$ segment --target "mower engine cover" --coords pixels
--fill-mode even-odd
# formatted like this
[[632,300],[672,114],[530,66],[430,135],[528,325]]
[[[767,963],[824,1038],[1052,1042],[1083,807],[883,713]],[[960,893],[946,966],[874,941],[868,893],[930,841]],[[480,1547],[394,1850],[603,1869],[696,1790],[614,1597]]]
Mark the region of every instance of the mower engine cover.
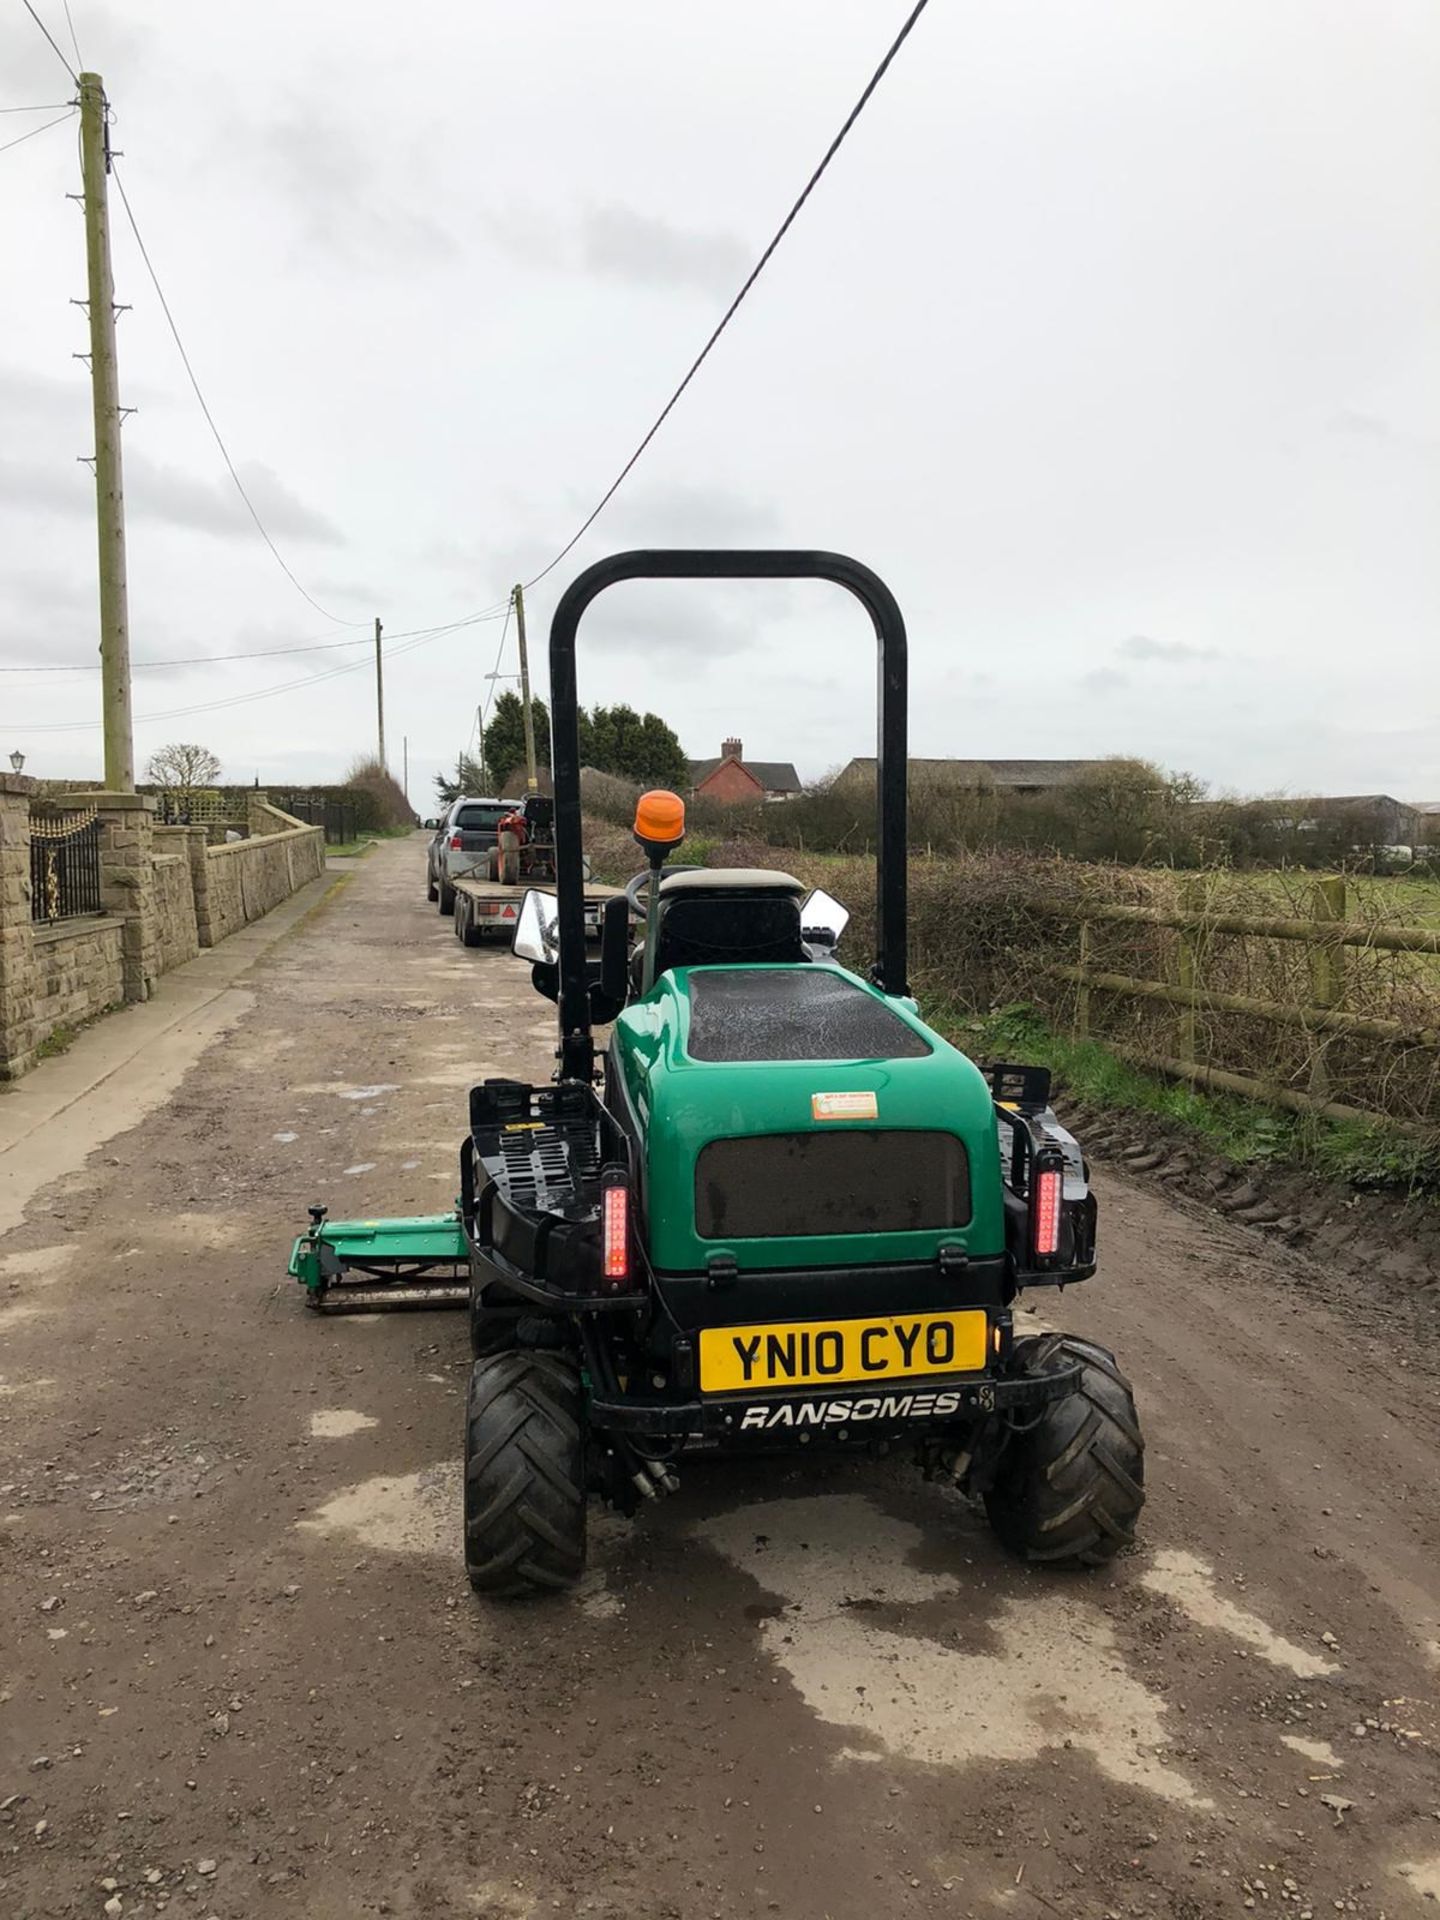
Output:
[[831,964],[681,966],[663,973],[649,994],[620,1013],[610,1039],[611,1109],[638,1143],[649,1258],[657,1277],[701,1274],[732,1262],[737,1272],[934,1262],[945,1248],[974,1259],[999,1259],[1005,1246],[1000,1160],[990,1088],[975,1064],[921,1022],[910,1002],[886,995],[856,975]]

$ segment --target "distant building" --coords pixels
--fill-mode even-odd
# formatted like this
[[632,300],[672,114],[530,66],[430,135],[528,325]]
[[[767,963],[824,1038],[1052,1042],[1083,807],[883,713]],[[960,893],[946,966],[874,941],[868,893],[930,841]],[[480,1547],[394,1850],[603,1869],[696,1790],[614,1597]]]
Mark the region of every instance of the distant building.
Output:
[[1301,831],[1316,831],[1329,826],[1342,827],[1354,845],[1413,846],[1421,836],[1421,808],[1400,802],[1389,795],[1372,795],[1328,796],[1295,802],[1296,811],[1301,815],[1298,823]]
[[688,762],[693,795],[731,804],[762,801],[788,801],[801,795],[802,786],[792,763],[745,760],[741,739],[729,738],[724,741],[718,758]]
[[[1068,785],[1081,775],[1105,763],[1093,760],[1044,760],[912,758],[908,761],[911,782],[924,779],[961,788],[991,789],[1020,794],[1040,794]],[[850,761],[837,777],[837,783],[862,779],[873,784],[876,765],[874,757],[858,757]]]

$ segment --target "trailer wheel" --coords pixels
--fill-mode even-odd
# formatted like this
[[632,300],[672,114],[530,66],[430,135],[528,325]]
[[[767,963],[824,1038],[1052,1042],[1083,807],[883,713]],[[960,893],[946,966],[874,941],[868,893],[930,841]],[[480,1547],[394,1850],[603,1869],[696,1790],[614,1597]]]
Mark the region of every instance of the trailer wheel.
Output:
[[586,1500],[583,1392],[578,1368],[566,1358],[535,1352],[503,1352],[474,1362],[467,1401],[464,1502],[465,1563],[470,1583],[478,1593],[508,1598],[565,1588],[581,1577],[586,1561]]
[[1073,1391],[1042,1406],[1034,1425],[1016,1432],[1009,1441],[985,1501],[991,1525],[1006,1546],[1029,1561],[1063,1567],[1103,1566],[1132,1541],[1143,1502],[1143,1441],[1130,1385],[1109,1350],[1073,1335],[1047,1334],[1016,1344],[1019,1370],[1036,1375],[1080,1363],[1081,1371]]
[[456,926],[457,936],[465,947],[470,948],[478,947],[481,943],[483,936],[476,918],[474,902],[469,898],[463,896],[457,899],[456,914]]

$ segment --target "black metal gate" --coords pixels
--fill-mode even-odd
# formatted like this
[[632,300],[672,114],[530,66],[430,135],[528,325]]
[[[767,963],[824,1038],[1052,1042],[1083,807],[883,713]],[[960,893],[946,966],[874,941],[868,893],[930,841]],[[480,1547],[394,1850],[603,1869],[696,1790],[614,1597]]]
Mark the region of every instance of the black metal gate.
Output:
[[102,912],[100,861],[100,826],[94,810],[82,812],[31,808],[30,819],[31,919],[36,922],[47,923]]

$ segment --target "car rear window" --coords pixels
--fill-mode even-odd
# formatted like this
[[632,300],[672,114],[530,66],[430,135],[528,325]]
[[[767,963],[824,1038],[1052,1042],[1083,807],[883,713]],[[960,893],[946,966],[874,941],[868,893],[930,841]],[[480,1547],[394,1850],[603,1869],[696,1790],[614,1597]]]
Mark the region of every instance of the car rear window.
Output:
[[461,808],[453,824],[461,830],[494,830],[509,809],[503,806],[468,806]]

